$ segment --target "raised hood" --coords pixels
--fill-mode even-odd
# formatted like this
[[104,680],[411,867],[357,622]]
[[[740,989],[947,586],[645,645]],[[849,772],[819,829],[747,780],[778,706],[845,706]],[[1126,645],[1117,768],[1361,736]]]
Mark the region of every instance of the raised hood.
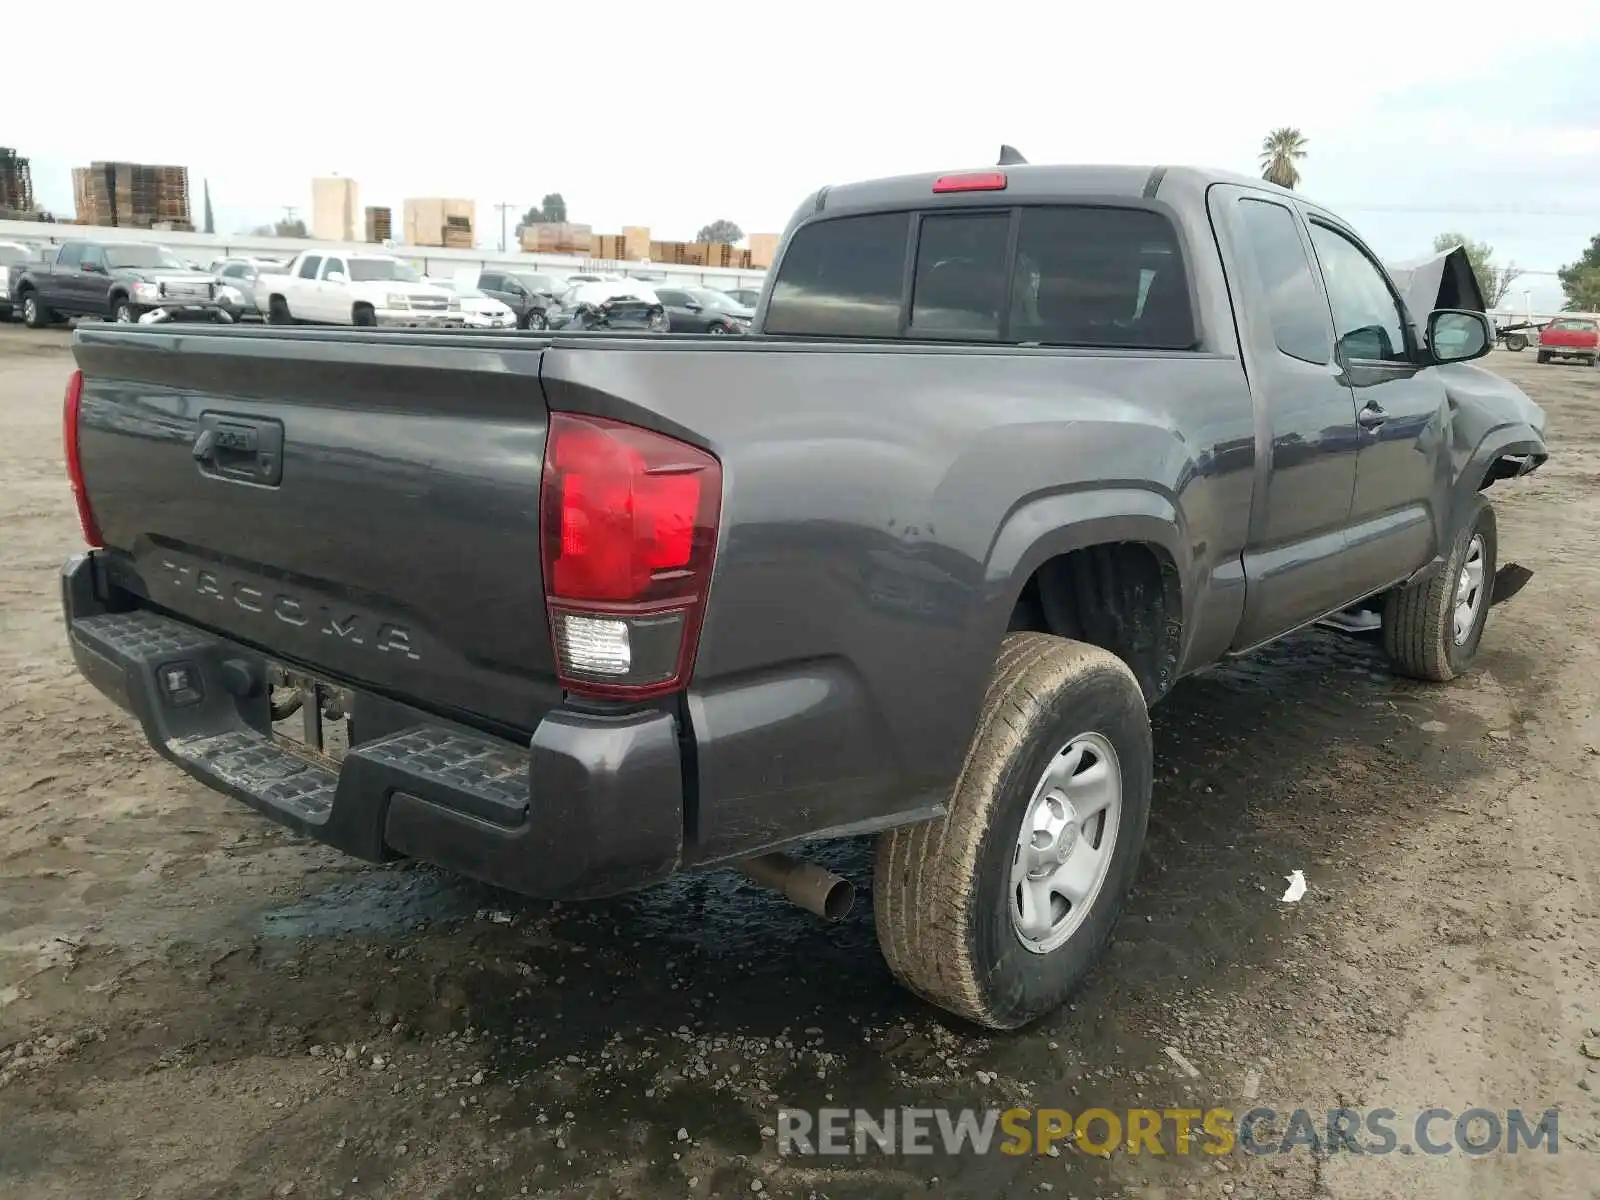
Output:
[[1400,290],[1413,322],[1420,327],[1425,324],[1429,313],[1437,309],[1456,309],[1487,312],[1487,303],[1464,248],[1457,246],[1430,258],[1389,268],[1391,276]]

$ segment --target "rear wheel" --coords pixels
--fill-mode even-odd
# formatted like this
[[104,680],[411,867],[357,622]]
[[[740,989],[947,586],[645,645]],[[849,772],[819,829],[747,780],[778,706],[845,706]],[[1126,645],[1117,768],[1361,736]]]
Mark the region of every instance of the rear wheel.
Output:
[[894,975],[915,994],[980,1025],[998,1029],[1016,1028],[1060,1006],[1083,979],[1107,942],[1136,869],[1146,826],[1152,782],[1151,734],[1144,695],[1128,666],[1105,650],[1045,634],[1022,632],[1004,638],[968,755],[943,819],[892,829],[878,841],[874,879],[875,913],[879,943]]
[[1540,364],[1548,364],[1551,360],[1551,355],[1547,352],[1541,351],[1537,353],[1537,362]]
[[1525,336],[1521,334],[1509,334],[1505,339],[1505,345],[1508,350],[1520,352],[1527,348],[1528,342]]
[[1479,648],[1492,599],[1497,559],[1497,523],[1492,503],[1481,493],[1474,493],[1446,564],[1434,577],[1392,591],[1386,598],[1383,619],[1384,648],[1399,672],[1411,677],[1440,682],[1455,678],[1465,670]]

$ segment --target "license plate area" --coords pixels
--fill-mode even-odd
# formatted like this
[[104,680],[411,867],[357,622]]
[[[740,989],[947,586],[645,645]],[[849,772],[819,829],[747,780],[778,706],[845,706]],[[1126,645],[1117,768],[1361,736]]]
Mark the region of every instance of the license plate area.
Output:
[[269,669],[272,734],[274,741],[285,748],[330,766],[339,766],[348,751],[350,715],[354,697],[349,690],[295,669],[273,664]]

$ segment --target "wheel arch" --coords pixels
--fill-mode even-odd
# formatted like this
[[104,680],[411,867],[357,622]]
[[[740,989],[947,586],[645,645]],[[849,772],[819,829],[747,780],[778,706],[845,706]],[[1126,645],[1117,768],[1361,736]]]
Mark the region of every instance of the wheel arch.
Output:
[[1108,649],[1129,665],[1151,703],[1167,692],[1178,677],[1193,590],[1189,578],[1192,565],[1181,515],[1169,497],[1152,489],[1131,487],[1055,494],[1030,501],[1012,512],[990,551],[988,574],[997,602],[990,607],[991,622],[984,642],[997,647],[1006,633],[1022,629],[1054,633]]

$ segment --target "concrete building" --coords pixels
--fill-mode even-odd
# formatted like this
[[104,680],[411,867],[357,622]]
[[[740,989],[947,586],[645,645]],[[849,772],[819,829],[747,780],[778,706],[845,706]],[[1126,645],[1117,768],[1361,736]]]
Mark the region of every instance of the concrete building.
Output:
[[362,210],[359,205],[357,182],[352,179],[334,176],[312,179],[312,237],[325,240],[352,241],[359,239],[362,230]]

